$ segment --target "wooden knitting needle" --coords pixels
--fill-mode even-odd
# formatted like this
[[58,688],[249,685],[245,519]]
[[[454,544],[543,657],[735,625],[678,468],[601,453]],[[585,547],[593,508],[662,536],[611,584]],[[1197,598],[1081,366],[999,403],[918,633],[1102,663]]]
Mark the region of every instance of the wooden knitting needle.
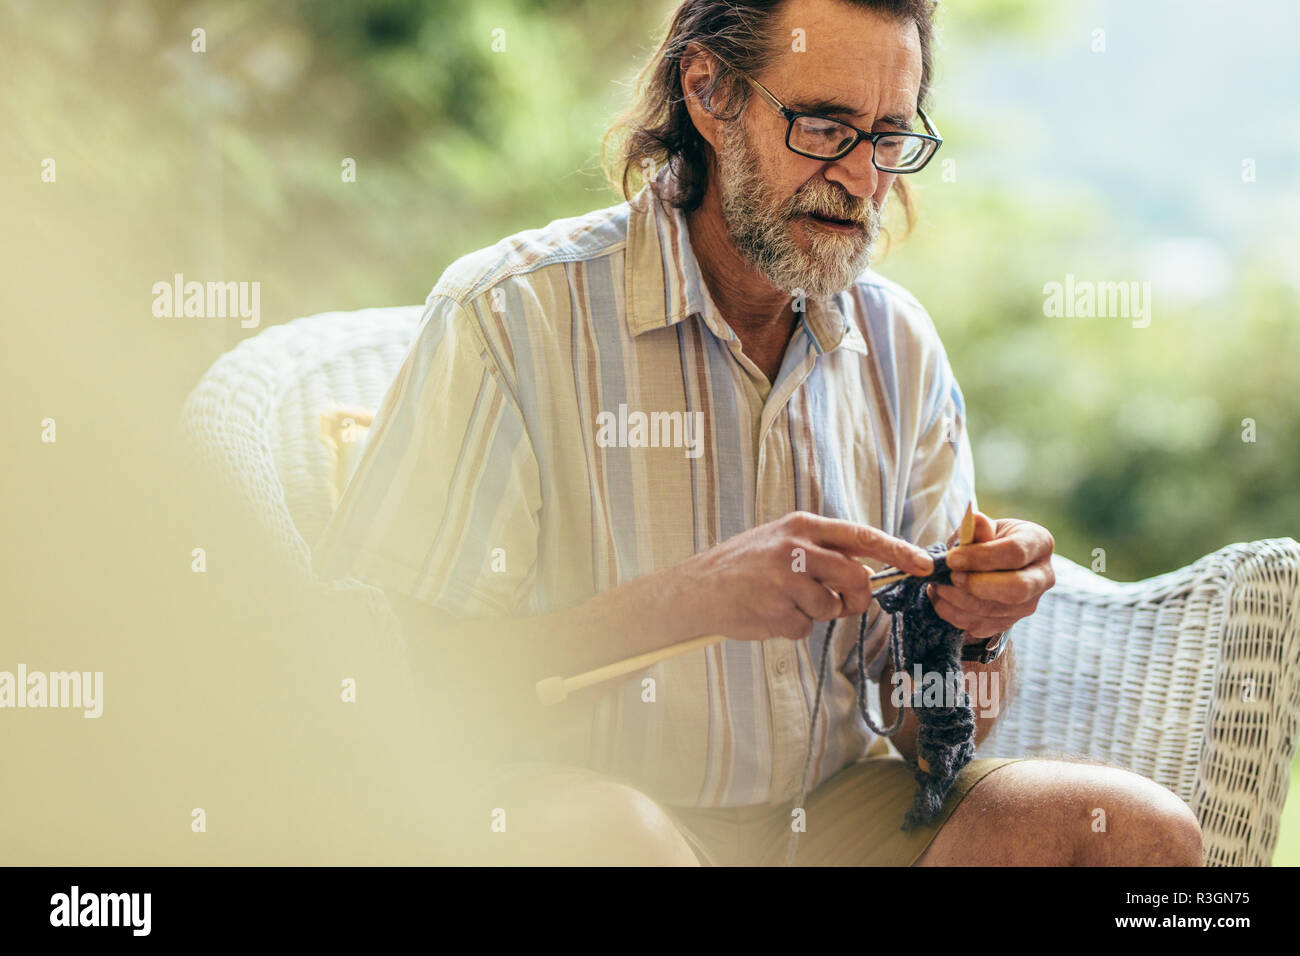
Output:
[[[694,650],[711,646],[727,639],[725,635],[706,635],[671,645],[604,666],[569,678],[551,677],[538,682],[535,686],[536,693],[540,702],[545,705],[557,704],[565,700],[570,693],[590,686],[650,667],[660,662]],[[895,568],[888,567],[871,575],[870,581],[873,594],[910,575]]]
[[[911,575],[893,567],[887,567],[873,574],[870,578],[873,594],[886,587]],[[975,526],[975,520],[971,504],[968,505],[959,530],[959,545],[973,543]]]
[[974,540],[976,521],[973,509],[973,502],[968,504],[966,511],[960,524],[958,546],[972,544]]
[[646,668],[665,660],[696,649],[707,647],[728,639],[723,635],[707,635],[674,644],[601,667],[570,678],[552,677],[536,683],[536,694],[543,705],[557,704],[566,699],[569,693]]

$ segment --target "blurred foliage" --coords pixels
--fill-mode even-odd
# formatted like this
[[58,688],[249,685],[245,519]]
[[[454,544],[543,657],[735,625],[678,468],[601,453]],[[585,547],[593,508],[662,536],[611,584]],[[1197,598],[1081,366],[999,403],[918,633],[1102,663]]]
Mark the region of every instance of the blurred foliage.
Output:
[[[597,170],[599,139],[670,14],[672,3],[611,5],[597,0],[395,0],[252,2],[248,0],[73,0],[56,6],[11,0],[0,5],[0,49],[13,79],[0,95],[0,114],[11,133],[0,146],[10,183],[45,155],[57,155],[62,178],[84,186],[70,223],[36,223],[47,239],[81,219],[120,223],[116,266],[148,283],[175,271],[261,278],[264,314],[273,322],[322,310],[420,301],[450,261],[516,231],[618,201]],[[1029,516],[1054,530],[1060,551],[1085,564],[1103,547],[1110,575],[1134,578],[1173,568],[1233,541],[1294,533],[1300,508],[1300,452],[1293,438],[1300,415],[1291,390],[1297,291],[1245,257],[1223,298],[1179,309],[1159,305],[1150,329],[1116,319],[1046,319],[1042,284],[1065,277],[1106,278],[1132,275],[1101,185],[1051,179],[1049,169],[1022,190],[977,175],[947,183],[934,166],[917,180],[924,214],[918,230],[878,266],[913,290],[934,316],[967,396],[983,504],[990,513]],[[938,91],[982,52],[985,39],[1029,43],[1056,23],[1061,8],[1019,0],[977,0],[943,7]],[[189,382],[242,331],[227,327],[181,355],[177,382]],[[979,130],[982,117],[962,115],[943,126],[953,146]],[[1258,441],[1241,441],[1244,418],[1257,421]],[[191,32],[206,30],[206,53],[191,52]],[[357,182],[342,182],[341,163],[356,160]]]
[[[368,0],[356,3],[138,0],[61,2],[56,11],[41,3],[0,0],[0,51],[14,80],[0,92],[0,114],[11,133],[0,145],[0,161],[15,171],[46,155],[57,156],[61,180],[84,185],[100,213],[130,213],[140,231],[128,237],[139,261],[161,256],[172,270],[263,277],[264,312],[284,318],[325,309],[420,301],[449,261],[521,228],[616,201],[598,174],[596,159],[603,120],[623,99],[636,62],[649,51],[661,12],[630,7],[615,17],[595,0],[419,0]],[[206,30],[206,53],[191,52],[193,29]],[[356,183],[341,182],[343,159],[356,160]],[[503,30],[504,52],[494,52],[495,30]]]

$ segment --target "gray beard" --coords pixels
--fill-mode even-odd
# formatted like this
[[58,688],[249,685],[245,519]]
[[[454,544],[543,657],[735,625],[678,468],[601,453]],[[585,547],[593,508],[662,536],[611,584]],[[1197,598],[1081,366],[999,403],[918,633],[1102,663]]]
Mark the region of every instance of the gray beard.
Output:
[[805,229],[810,243],[807,252],[796,244],[793,232],[795,218],[807,209],[843,210],[843,193],[821,180],[813,180],[796,194],[782,201],[771,196],[769,186],[761,174],[757,152],[751,148],[740,122],[724,124],[718,160],[723,214],[728,233],[738,252],[777,288],[793,296],[826,297],[844,291],[868,268],[879,229],[879,215],[870,201],[866,202],[867,227],[856,235],[837,235],[813,227]]

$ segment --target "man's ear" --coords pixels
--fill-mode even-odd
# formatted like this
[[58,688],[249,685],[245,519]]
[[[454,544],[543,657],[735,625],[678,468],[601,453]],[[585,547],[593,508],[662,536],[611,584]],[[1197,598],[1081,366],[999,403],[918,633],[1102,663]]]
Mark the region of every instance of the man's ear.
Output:
[[711,54],[697,43],[690,43],[681,59],[681,81],[688,111],[697,130],[716,152],[719,146],[719,129],[721,121],[718,117],[718,96],[713,96],[713,102],[705,102],[705,93],[712,85],[717,74],[718,64]]

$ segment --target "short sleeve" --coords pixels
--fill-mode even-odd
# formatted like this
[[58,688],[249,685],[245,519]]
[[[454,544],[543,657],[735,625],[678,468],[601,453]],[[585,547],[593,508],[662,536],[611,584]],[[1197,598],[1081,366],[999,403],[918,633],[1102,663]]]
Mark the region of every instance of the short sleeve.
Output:
[[527,613],[532,599],[540,508],[539,472],[523,418],[469,313],[452,299],[436,295],[429,300],[412,345],[374,420],[363,454],[314,555],[317,573],[330,578],[354,577],[410,597],[461,618]]

